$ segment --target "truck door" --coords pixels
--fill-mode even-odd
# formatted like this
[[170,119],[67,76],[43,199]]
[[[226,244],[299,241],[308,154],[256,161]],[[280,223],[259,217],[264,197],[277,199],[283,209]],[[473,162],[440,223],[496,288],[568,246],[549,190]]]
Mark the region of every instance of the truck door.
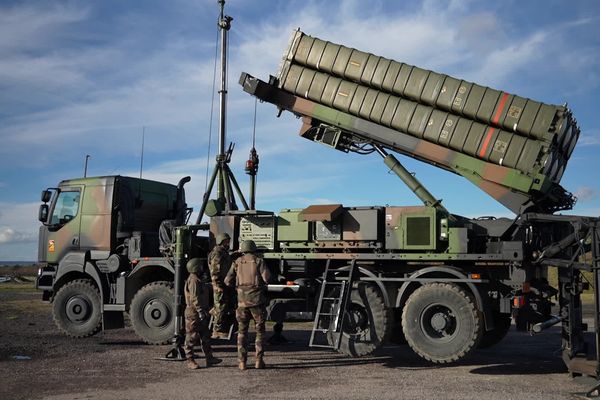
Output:
[[81,214],[80,209],[81,197],[83,190],[83,186],[62,187],[51,209],[51,213],[48,220],[47,247],[47,263],[58,263],[66,253],[80,249],[80,234]]

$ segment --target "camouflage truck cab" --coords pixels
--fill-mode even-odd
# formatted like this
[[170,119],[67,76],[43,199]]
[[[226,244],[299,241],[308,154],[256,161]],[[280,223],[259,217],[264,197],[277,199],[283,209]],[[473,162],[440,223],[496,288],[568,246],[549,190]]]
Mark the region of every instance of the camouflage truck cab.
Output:
[[169,229],[160,228],[164,221],[171,221],[170,226],[183,224],[186,209],[183,179],[178,186],[149,180],[120,176],[98,177],[64,180],[57,187],[43,191],[39,218],[42,223],[39,236],[38,260],[45,265],[40,271],[36,286],[43,291],[43,298],[53,302],[54,319],[59,328],[70,336],[81,337],[92,335],[101,329],[123,326],[123,311],[129,312],[135,330],[145,340],[151,343],[162,343],[172,336],[172,294],[173,266],[161,253],[160,232],[164,243],[169,240]]

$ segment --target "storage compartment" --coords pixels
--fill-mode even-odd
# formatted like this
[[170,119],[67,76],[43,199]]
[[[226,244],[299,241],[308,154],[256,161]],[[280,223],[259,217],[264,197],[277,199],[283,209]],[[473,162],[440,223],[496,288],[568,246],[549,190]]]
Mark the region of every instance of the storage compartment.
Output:
[[392,250],[433,250],[437,249],[438,238],[437,217],[437,211],[434,207],[417,206],[412,207],[385,207],[385,213],[386,227],[385,225],[386,240],[385,244],[387,249]]

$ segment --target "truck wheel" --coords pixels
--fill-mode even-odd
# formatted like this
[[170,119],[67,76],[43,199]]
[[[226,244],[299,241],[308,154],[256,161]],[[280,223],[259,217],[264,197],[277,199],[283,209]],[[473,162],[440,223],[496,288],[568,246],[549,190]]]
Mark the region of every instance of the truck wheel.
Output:
[[[383,299],[379,291],[372,285],[364,284],[360,284],[352,290],[350,302],[345,317],[339,352],[354,357],[364,356],[372,353],[383,344],[388,335],[391,324],[391,317],[390,312],[386,307]],[[330,331],[327,335],[328,344],[333,345],[335,337]]]
[[410,296],[403,310],[402,323],[404,333],[410,347],[421,357],[435,363],[446,363],[458,361],[468,355],[479,343],[482,333],[482,318],[471,298],[463,289],[456,285],[445,283],[434,283],[421,286]]
[[53,318],[58,328],[69,336],[77,338],[81,338],[91,336],[97,333],[101,328],[101,300],[99,291],[90,280],[82,279],[78,279],[67,283],[59,289],[53,300]]
[[484,331],[480,342],[477,348],[488,348],[493,346],[500,342],[507,334],[511,326],[511,314],[504,314],[497,312],[493,312],[493,316],[494,328],[489,331]]
[[142,287],[134,296],[130,304],[129,314],[132,325],[137,335],[147,343],[156,345],[165,344],[174,336],[174,302],[173,283],[165,281],[156,281],[148,284]]

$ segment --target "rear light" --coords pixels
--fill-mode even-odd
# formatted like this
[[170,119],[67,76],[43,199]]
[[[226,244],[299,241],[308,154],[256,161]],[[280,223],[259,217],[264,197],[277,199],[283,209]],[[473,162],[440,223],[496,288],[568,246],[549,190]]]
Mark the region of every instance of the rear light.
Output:
[[525,306],[526,305],[526,301],[525,296],[515,296],[513,300],[513,304],[514,308],[521,308]]

